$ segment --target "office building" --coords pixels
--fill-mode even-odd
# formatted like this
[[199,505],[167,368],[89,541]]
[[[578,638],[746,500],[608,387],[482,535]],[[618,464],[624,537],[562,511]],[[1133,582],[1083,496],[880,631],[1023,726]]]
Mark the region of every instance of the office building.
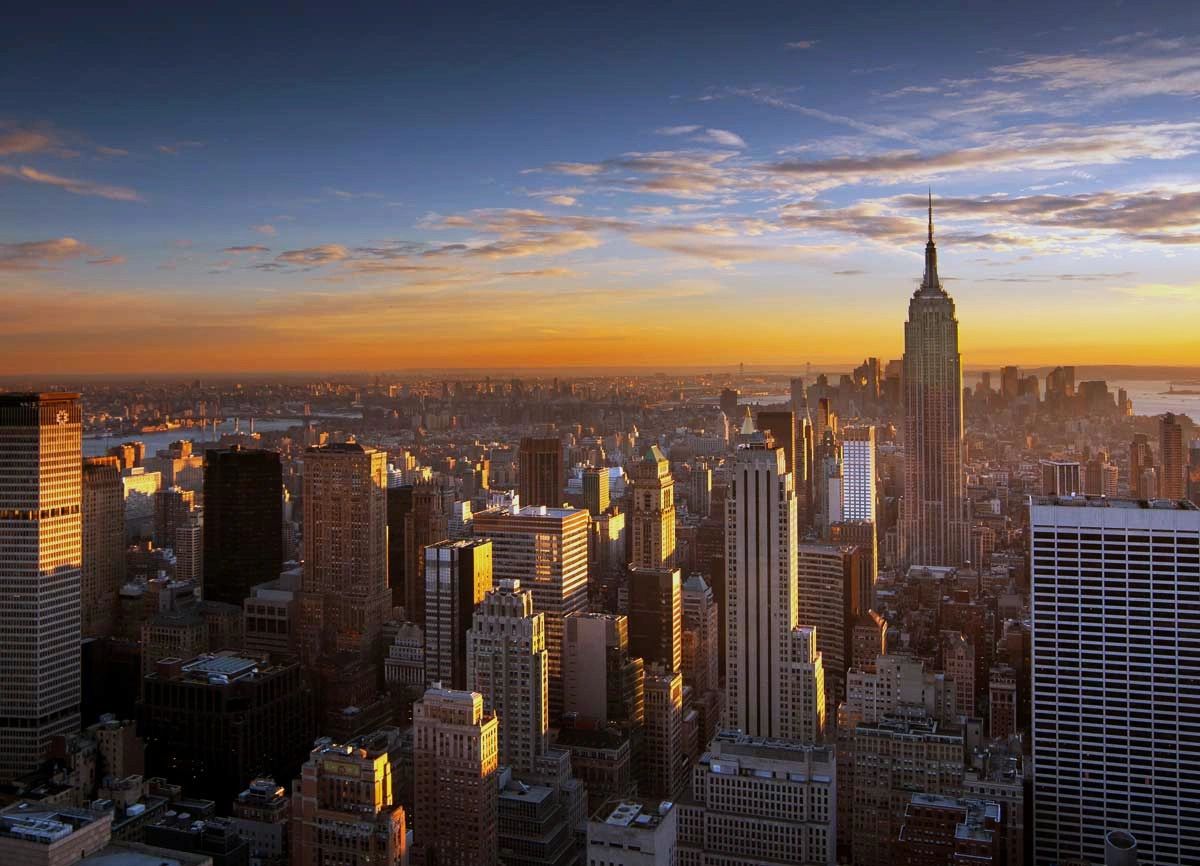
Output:
[[798,622],[816,628],[817,647],[823,658],[828,707],[836,707],[845,694],[845,676],[851,649],[853,623],[870,609],[871,586],[864,558],[857,546],[807,543],[799,546],[797,557],[798,579]]
[[1158,495],[1153,452],[1147,434],[1136,432],[1130,445],[1129,472],[1129,494],[1136,499],[1152,499]]
[[641,460],[634,467],[630,483],[632,500],[630,520],[631,544],[631,566],[658,569],[674,568],[675,552],[675,528],[674,483],[669,462],[657,445],[653,445],[644,452]]
[[97,457],[84,459],[82,468],[81,571],[81,631],[84,638],[110,637],[115,627],[118,608],[118,594],[125,578],[125,537],[123,491],[118,457]]
[[587,866],[678,866],[677,840],[678,830],[678,808],[671,801],[615,798],[607,800],[594,812],[587,825]]
[[904,492],[900,507],[899,537],[901,565],[958,566],[967,552],[968,524],[966,518],[963,462],[964,440],[961,357],[958,346],[958,323],[953,300],[944,290],[937,271],[937,254],[933,236],[932,206],[930,202],[928,242],[925,253],[925,270],[922,283],[911,299],[905,330],[905,349],[903,361],[904,456]]
[[153,541],[156,546],[173,548],[176,539],[175,530],[186,523],[188,517],[196,507],[194,491],[174,486],[160,488],[154,495],[154,504]]
[[899,838],[911,792],[918,791],[928,794],[956,794],[961,790],[963,775],[963,734],[961,729],[918,718],[904,719],[887,717],[875,723],[861,723],[839,729],[839,761],[838,832],[846,853],[853,863],[863,866],[894,866],[895,842]]
[[630,651],[632,655],[643,658],[647,665],[658,664],[670,671],[679,671],[681,662],[682,616],[682,588],[680,571],[675,569],[640,567],[629,568],[628,577],[629,612],[628,617]]
[[797,449],[797,432],[796,417],[793,411],[782,411],[764,410],[758,412],[755,427],[768,437],[773,447],[783,450],[786,472],[792,473],[795,480],[795,457]]
[[175,576],[177,580],[192,583],[199,588],[203,583],[203,532],[204,520],[202,508],[195,508],[185,513],[181,524],[174,529],[174,541],[172,545],[176,564]]
[[677,798],[686,786],[689,763],[684,747],[683,717],[684,713],[682,675],[657,665],[647,665],[644,676],[644,736],[642,753],[635,772],[638,782],[638,790],[643,795],[671,800]]
[[1051,460],[1043,460],[1039,462],[1040,476],[1040,494],[1045,495],[1070,495],[1079,493],[1083,490],[1080,464],[1075,461]]
[[700,574],[693,574],[683,584],[681,596],[682,617],[681,668],[685,686],[691,689],[695,703],[700,713],[700,738],[705,744],[714,736],[720,719],[721,709],[719,635],[721,628],[720,607],[711,588]]
[[237,832],[248,844],[251,863],[255,866],[290,866],[290,835],[289,820],[291,816],[292,806],[285,787],[276,783],[273,778],[254,778],[232,803],[231,820]]
[[638,730],[644,722],[644,663],[641,657],[630,656],[627,618],[616,614],[576,613],[565,618],[563,654],[564,712],[576,720],[589,722],[601,727],[615,725],[625,730]]
[[299,597],[300,613],[299,643],[303,660],[309,661],[325,653],[352,652],[364,657],[370,654],[384,622],[391,617],[391,594],[387,578],[386,453],[357,443],[339,443],[309,448],[304,455],[303,480],[304,536],[304,569]]
[[584,506],[593,517],[597,517],[609,508],[610,500],[610,475],[607,467],[593,467],[589,466],[584,469],[582,478]]
[[388,573],[392,594],[392,607],[403,607],[406,603],[406,586],[405,582],[407,566],[405,527],[408,515],[412,512],[414,487],[410,485],[391,485],[392,476],[389,472],[389,486],[387,492],[388,558]]
[[585,610],[587,605],[588,564],[588,512],[576,509],[531,506],[518,509],[492,508],[475,515],[473,530],[477,537],[490,538],[493,543],[493,580],[514,579],[532,591],[535,611],[545,614],[546,647],[549,655],[550,703],[551,718],[556,719],[562,713],[562,665],[563,621],[571,613]]
[[496,715],[500,720],[498,738],[499,763],[521,774],[534,773],[536,761],[546,752],[549,726],[548,681],[548,654],[545,647],[545,615],[535,611],[532,593],[514,579],[502,579],[484,598],[477,611],[467,638],[467,688],[482,695],[485,713]]
[[1184,446],[1182,427],[1175,415],[1167,412],[1159,420],[1159,460],[1160,466],[1158,498],[1178,501],[1186,498],[1187,464]]
[[906,808],[893,862],[899,866],[954,866],[965,863],[987,865],[1005,863],[1000,804],[990,801],[914,792]]
[[526,506],[547,506],[557,508],[562,505],[565,482],[562,441],[557,437],[526,437],[521,440],[518,457],[519,486],[518,491],[521,503]]
[[498,721],[495,715],[484,712],[482,695],[472,692],[434,688],[414,705],[414,750],[415,782],[413,856],[415,866],[494,866],[498,861]]
[[821,742],[826,738],[827,722],[827,692],[822,655],[818,648],[818,629],[810,626],[795,626],[790,640],[785,643],[778,663],[782,671],[779,700],[784,721],[780,733],[784,737],[805,742]]
[[404,575],[404,606],[410,618],[420,620],[425,609],[425,569],[423,547],[449,539],[450,522],[454,499],[453,492],[437,483],[426,481],[417,484],[413,487],[411,509],[404,515],[404,535],[403,548],[406,565]]
[[64,805],[22,800],[0,809],[0,861],[10,866],[69,866],[104,849],[108,845],[112,835],[113,813]]
[[1109,460],[1107,454],[1102,452],[1089,460],[1084,469],[1084,483],[1082,492],[1088,495],[1115,497],[1119,496],[1119,470],[1116,464]]
[[205,451],[204,461],[204,594],[206,599],[240,606],[251,593],[252,586],[277,579],[282,567],[282,473],[279,453],[267,450],[248,449],[235,445],[227,449]]
[[394,800],[393,764],[388,751],[370,738],[360,738],[345,744],[336,744],[325,738],[316,743],[293,785],[291,822],[291,866],[332,866],[336,864],[402,864],[407,862],[405,810]]
[[461,690],[467,686],[467,636],[476,607],[492,587],[492,541],[485,539],[444,541],[424,548],[425,570],[425,610],[424,623],[426,683],[440,682],[447,687]]
[[1034,863],[1045,866],[1073,856],[1099,862],[1104,858],[1104,832],[1118,826],[1138,839],[1139,856],[1148,863],[1184,863],[1200,852],[1200,801],[1189,795],[1200,783],[1200,719],[1195,711],[1200,695],[1200,508],[1183,503],[1057,497],[1034,499],[1030,505],[1033,693]]
[[78,393],[0,393],[0,599],[0,754],[0,783],[38,766],[52,737],[80,729],[81,671],[82,438],[81,411]]
[[726,552],[727,712],[730,725],[752,736],[782,736],[783,727],[780,680],[782,671],[776,662],[797,623],[795,526],[797,518],[797,504],[790,474],[785,471],[783,451],[769,447],[759,433],[756,440],[738,449],[733,467],[731,487],[726,504]]
[[842,450],[841,521],[869,521],[873,526],[877,523],[876,502],[876,453],[875,430],[873,426],[845,427],[842,436]]
[[138,732],[146,744],[147,771],[186,788],[190,794],[227,804],[255,777],[293,778],[311,743],[315,731],[311,696],[297,664],[264,664],[260,660],[225,651],[186,660],[175,658],[161,659],[144,679],[142,696],[137,705]]
[[679,866],[784,866],[788,864],[835,864],[837,851],[837,766],[833,747],[751,736],[728,730],[718,735],[693,769],[691,789],[687,797],[676,804],[679,814]]

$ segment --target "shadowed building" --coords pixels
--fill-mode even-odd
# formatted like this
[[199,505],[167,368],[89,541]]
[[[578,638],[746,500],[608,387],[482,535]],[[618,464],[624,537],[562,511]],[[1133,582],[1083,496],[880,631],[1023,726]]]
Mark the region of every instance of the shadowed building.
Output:
[[206,451],[204,467],[204,517],[203,528],[204,598],[240,606],[255,585],[278,579],[282,565],[282,474],[279,454],[273,451],[246,449],[236,445],[228,449]]
[[562,443],[558,437],[527,437],[521,440],[518,459],[519,483],[519,495],[521,504],[527,506],[561,506],[565,481],[563,464]]

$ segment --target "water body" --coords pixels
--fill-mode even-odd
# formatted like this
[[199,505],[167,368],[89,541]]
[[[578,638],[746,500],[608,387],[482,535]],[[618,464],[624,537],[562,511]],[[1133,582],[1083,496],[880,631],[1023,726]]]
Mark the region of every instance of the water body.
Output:
[[[1169,412],[1190,417],[1194,421],[1200,424],[1200,394],[1169,394],[1170,383],[1165,380],[1108,380],[1109,392],[1116,396],[1118,389],[1124,388],[1133,402],[1133,410],[1136,415],[1155,416]],[[787,394],[742,396],[741,403],[759,406],[775,406],[789,402],[790,398]],[[1200,385],[1177,385],[1176,389],[1200,391]],[[971,388],[978,377],[969,377],[965,382]],[[713,394],[711,400],[715,403],[718,395]],[[993,375],[993,388],[998,383]]]
[[[231,418],[214,431],[211,427],[206,430],[199,428],[186,428],[150,433],[133,433],[117,436],[85,436],[83,440],[83,456],[103,456],[109,447],[129,441],[140,441],[145,443],[147,456],[153,456],[160,450],[166,449],[171,443],[184,439],[190,439],[199,446],[202,442],[217,442],[222,434],[234,432],[234,424]],[[280,432],[304,423],[302,418],[272,418],[255,418],[255,432]],[[242,419],[240,428],[244,433],[249,431],[249,419]]]

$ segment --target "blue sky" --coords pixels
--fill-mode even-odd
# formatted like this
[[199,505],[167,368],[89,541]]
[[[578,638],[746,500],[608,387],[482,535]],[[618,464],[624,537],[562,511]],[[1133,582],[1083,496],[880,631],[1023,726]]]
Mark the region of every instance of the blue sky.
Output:
[[0,363],[15,370],[390,369],[506,362],[515,365],[834,362],[898,353],[906,298],[920,272],[926,186],[935,188],[943,275],[959,306],[967,363],[1122,362],[1195,363],[1200,227],[1200,3],[913,3],[402,4],[323,7],[135,5],[122,11],[47,6],[12,16],[1,46],[0,135],[0,287],[14,302]]

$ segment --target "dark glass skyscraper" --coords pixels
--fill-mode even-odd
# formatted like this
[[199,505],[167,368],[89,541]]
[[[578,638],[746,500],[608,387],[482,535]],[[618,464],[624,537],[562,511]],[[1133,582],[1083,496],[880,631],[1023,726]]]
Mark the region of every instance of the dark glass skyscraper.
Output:
[[236,445],[226,450],[211,450],[206,453],[204,479],[204,599],[241,606],[253,585],[278,578],[282,564],[282,476],[279,454],[273,451],[244,449]]

